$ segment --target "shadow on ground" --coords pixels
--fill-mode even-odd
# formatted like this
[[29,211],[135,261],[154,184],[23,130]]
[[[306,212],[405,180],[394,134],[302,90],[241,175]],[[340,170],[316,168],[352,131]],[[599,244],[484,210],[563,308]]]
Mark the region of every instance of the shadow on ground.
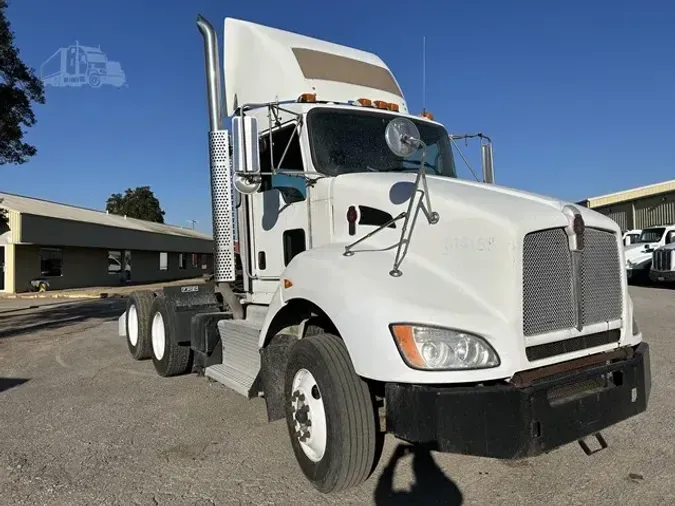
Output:
[[30,380],[22,378],[6,378],[0,377],[0,393],[10,389],[17,386],[21,385]]
[[50,306],[9,314],[5,314],[0,317],[0,339],[20,336],[26,334],[47,330],[55,330],[66,326],[89,321],[102,322],[115,320],[123,313],[125,306],[125,299],[103,299],[84,302],[65,303],[55,306]]
[[[377,506],[402,505],[414,504],[418,505],[439,504],[455,506],[460,506],[463,502],[463,496],[457,485],[450,479],[444,473],[435,462],[429,450],[423,446],[399,444],[381,475],[374,493],[374,502]],[[394,490],[393,485],[394,472],[399,461],[408,454],[413,454],[412,469],[415,481],[408,490]]]

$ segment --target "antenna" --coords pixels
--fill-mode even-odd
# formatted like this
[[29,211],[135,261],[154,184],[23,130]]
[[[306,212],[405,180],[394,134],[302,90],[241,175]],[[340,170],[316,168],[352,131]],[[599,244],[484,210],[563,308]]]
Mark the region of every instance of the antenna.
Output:
[[426,111],[426,38],[427,37],[423,36],[422,53],[422,91],[423,113],[427,112]]

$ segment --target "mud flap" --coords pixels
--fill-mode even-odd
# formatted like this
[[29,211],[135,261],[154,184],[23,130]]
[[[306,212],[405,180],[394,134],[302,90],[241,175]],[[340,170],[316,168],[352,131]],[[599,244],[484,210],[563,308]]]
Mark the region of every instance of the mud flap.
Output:
[[216,313],[220,311],[220,306],[215,294],[215,285],[211,283],[176,286],[164,287],[162,291],[170,310],[175,318],[176,332],[176,342],[183,345],[191,344],[192,338],[192,320],[193,316],[203,313]]

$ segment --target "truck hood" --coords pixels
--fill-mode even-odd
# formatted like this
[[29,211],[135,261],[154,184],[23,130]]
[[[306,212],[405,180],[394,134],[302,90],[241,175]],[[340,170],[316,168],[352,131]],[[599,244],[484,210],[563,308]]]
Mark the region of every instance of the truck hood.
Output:
[[[461,295],[474,300],[473,307],[480,307],[482,314],[491,314],[513,328],[514,332],[521,332],[523,243],[525,236],[532,231],[565,227],[570,223],[562,210],[567,202],[509,188],[434,176],[427,178],[432,209],[440,215],[438,223],[430,224],[422,212],[418,215],[401,269],[405,277],[406,271],[413,273],[419,281],[412,296],[419,304],[429,308],[447,308],[452,302],[439,295],[439,290],[423,290],[425,284],[453,286]],[[398,216],[407,209],[409,199],[414,187],[415,174],[385,173],[358,173],[338,176],[329,180],[333,214],[333,243],[351,243],[372,232],[389,218]],[[392,267],[404,220],[402,219],[355,246],[355,258],[373,252],[387,252],[378,267],[387,273]],[[621,247],[620,230],[617,224],[607,217],[582,206],[576,206],[584,218],[587,227],[595,227],[615,232],[617,239],[617,248]],[[350,231],[348,216],[356,214],[356,222]]]
[[641,243],[631,244],[624,247],[624,254],[627,266],[639,265],[652,259],[652,251],[645,251],[645,248],[653,249],[659,246],[657,241],[653,243]]
[[[620,234],[620,229],[614,221],[585,207],[549,197],[506,187],[437,176],[427,176],[428,187],[432,210],[440,213],[440,222],[436,225],[428,225],[423,215],[419,217],[416,227],[433,229],[436,239],[449,235],[454,236],[462,232],[473,238],[486,235],[481,226],[487,224],[500,228],[502,235],[509,235],[512,239],[521,238],[529,231],[568,226],[568,220],[562,211],[565,205],[574,205],[584,218],[586,226],[601,228]],[[332,187],[330,193],[335,211],[334,232],[336,240],[348,241],[353,238],[347,234],[346,210],[353,205],[359,213],[359,225],[366,225],[355,236],[373,229],[367,225],[374,220],[369,216],[364,218],[363,209],[373,208],[395,216],[407,209],[409,198],[413,190],[416,175],[411,173],[360,173],[342,175],[331,180]],[[397,229],[400,236],[400,222]]]

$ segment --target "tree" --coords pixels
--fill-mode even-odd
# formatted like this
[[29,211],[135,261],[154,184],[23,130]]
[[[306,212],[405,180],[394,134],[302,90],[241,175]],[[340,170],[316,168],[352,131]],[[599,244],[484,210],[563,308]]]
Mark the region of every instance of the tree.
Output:
[[45,103],[43,83],[38,79],[33,70],[27,67],[19,57],[19,51],[14,44],[14,35],[5,14],[7,7],[6,0],[0,0],[0,165],[9,163],[22,164],[37,153],[37,149],[33,146],[24,142],[22,126],[32,127],[36,121],[31,106],[31,101],[41,104]]
[[149,186],[142,186],[134,189],[130,188],[126,189],[124,195],[117,193],[111,195],[108,199],[106,205],[106,210],[111,214],[120,215],[160,223],[164,223],[164,216],[165,212],[161,209],[159,200],[154,195]]

